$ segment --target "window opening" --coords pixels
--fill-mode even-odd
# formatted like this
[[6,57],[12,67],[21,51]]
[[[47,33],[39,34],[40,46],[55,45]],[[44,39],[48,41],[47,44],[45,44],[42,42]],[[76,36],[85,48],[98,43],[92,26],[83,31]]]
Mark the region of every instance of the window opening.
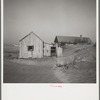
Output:
[[34,51],[34,46],[28,46],[28,51]]

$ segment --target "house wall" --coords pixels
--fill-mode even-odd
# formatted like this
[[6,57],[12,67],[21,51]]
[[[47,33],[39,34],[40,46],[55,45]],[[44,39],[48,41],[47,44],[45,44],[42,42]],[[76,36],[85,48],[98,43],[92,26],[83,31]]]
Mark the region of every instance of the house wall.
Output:
[[56,49],[57,57],[61,57],[63,54],[63,48],[62,47],[57,44],[59,43],[56,43]]
[[[42,58],[43,56],[43,41],[38,38],[37,36],[32,33],[30,34],[21,41],[20,42],[20,51],[19,58],[28,58],[32,57],[33,58]],[[28,46],[32,46],[33,45],[34,46],[34,50],[32,51],[28,51]]]
[[51,45],[50,44],[44,43],[44,56],[51,56]]

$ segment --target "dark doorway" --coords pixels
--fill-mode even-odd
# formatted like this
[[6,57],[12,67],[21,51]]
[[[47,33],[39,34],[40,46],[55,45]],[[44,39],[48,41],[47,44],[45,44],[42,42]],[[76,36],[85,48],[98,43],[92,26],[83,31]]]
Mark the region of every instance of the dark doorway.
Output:
[[51,47],[51,56],[56,56],[56,47]]

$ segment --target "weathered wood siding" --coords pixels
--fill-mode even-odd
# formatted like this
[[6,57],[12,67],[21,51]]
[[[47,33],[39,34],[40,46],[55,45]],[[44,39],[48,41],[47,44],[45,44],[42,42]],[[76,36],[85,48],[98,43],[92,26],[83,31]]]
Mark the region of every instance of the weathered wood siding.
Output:
[[62,57],[63,53],[63,51],[62,47],[60,47],[56,42],[56,49],[57,57]]
[[50,44],[44,43],[44,56],[51,56],[51,45]]
[[[32,33],[30,34],[22,40],[20,42],[20,52],[19,57],[22,58],[31,58],[29,57],[34,58],[42,58],[43,56],[43,41],[34,34]],[[28,46],[34,46],[34,50],[32,51],[28,51]]]

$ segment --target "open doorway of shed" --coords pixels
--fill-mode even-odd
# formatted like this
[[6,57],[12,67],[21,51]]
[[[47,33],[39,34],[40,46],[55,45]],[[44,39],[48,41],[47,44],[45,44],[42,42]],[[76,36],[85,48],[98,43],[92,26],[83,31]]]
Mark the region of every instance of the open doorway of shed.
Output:
[[56,47],[51,47],[51,56],[56,56]]

